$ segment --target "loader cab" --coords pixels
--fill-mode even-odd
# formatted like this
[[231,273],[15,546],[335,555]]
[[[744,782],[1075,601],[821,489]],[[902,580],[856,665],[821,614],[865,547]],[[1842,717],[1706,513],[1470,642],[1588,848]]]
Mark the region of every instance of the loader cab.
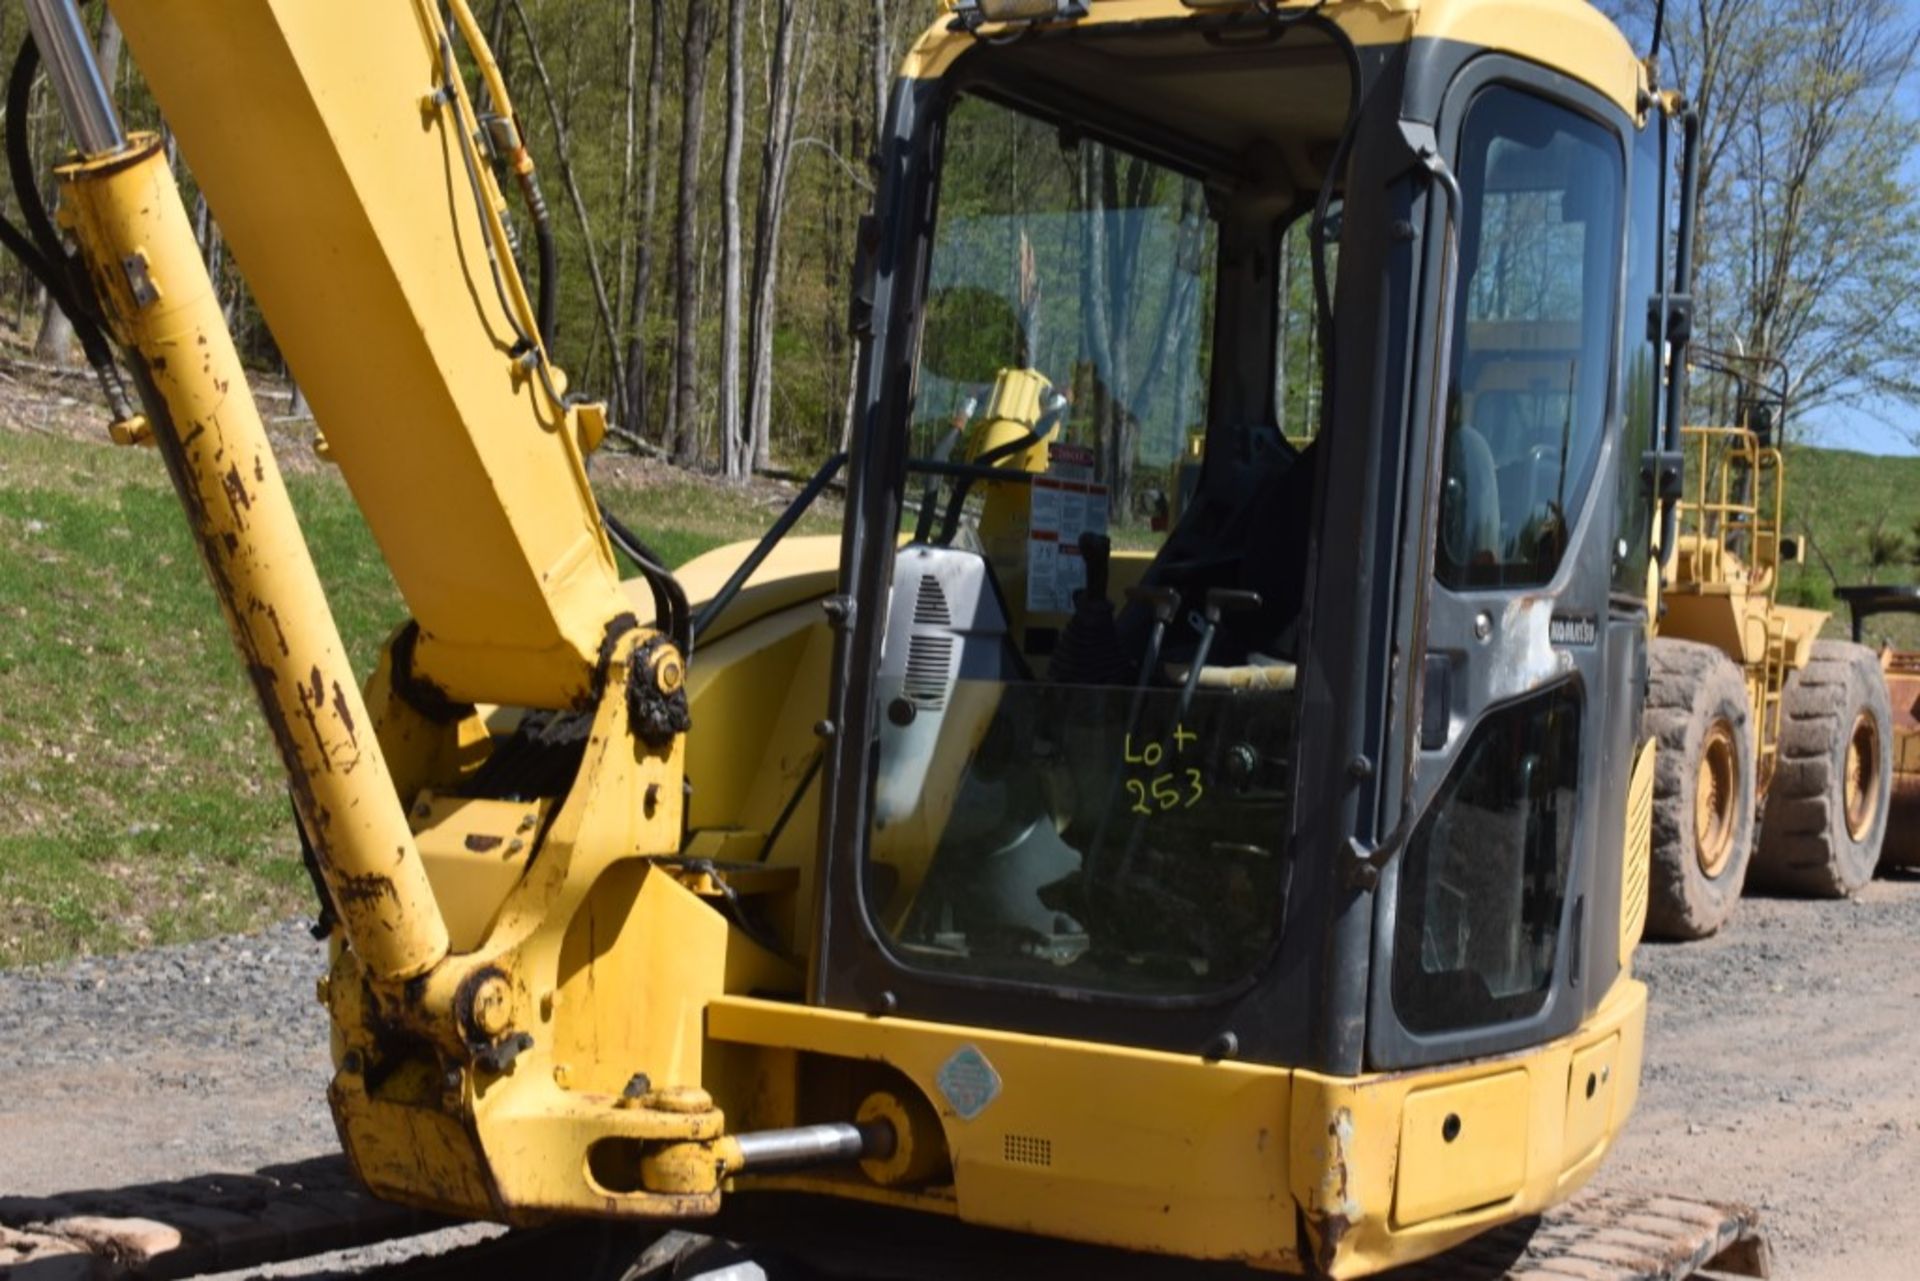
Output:
[[1449,1061],[1537,1044],[1575,1029],[1620,973],[1625,771],[1633,761],[1646,608],[1617,585],[1644,581],[1648,553],[1639,466],[1656,355],[1633,323],[1660,271],[1659,204],[1639,122],[1603,93],[1522,59],[1443,39],[1381,42],[1332,18],[1218,9],[1107,23],[1094,18],[1004,31],[896,87],[860,325],[869,330],[838,599],[813,1000],[830,1006],[1345,1073]]

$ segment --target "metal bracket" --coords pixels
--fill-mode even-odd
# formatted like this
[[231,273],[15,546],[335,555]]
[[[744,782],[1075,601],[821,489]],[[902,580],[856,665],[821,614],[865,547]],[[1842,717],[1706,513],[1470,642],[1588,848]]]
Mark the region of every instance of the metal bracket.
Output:
[[139,308],[149,307],[158,302],[162,296],[159,288],[151,277],[148,260],[143,252],[137,252],[122,259],[123,271],[133,299]]

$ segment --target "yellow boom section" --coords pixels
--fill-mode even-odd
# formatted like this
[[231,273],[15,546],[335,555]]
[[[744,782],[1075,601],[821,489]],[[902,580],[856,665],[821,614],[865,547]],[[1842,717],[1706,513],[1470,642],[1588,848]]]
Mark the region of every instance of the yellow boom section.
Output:
[[294,374],[301,384],[421,631],[414,672],[455,700],[557,708],[587,703],[608,624],[628,609],[586,478],[575,411],[559,403],[565,380],[541,377],[539,352],[528,350],[524,291],[508,257],[489,262],[488,234],[498,235],[501,197],[485,165],[464,152],[476,125],[462,88],[446,79],[453,47],[432,8],[398,0],[115,0],[112,6]]

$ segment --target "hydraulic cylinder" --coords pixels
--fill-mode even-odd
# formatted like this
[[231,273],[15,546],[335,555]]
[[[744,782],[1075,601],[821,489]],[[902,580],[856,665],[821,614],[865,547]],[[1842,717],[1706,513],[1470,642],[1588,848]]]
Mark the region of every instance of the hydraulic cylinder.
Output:
[[449,952],[448,933],[407,821],[173,176],[157,137],[126,137],[73,0],[26,0],[30,26],[68,124],[82,147],[82,158],[62,168],[63,218],[75,235],[105,319],[131,360],[151,426],[292,785],[296,809],[352,948],[374,975],[395,982],[433,969]]
[[78,241],[109,326],[129,353],[153,430],[292,784],[296,806],[350,945],[375,976],[395,982],[426,973],[448,955],[448,933],[318,576],[171,171],[157,138],[140,137],[62,168],[63,213]]

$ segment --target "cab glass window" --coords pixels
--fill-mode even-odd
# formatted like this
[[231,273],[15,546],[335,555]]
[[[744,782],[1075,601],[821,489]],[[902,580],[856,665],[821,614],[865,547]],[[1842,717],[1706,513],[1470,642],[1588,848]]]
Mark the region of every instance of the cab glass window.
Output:
[[1656,112],[1636,140],[1631,185],[1631,221],[1628,237],[1627,313],[1623,321],[1624,371],[1623,433],[1616,504],[1617,522],[1612,583],[1615,592],[1636,597],[1645,593],[1654,513],[1649,483],[1643,471],[1642,458],[1652,444],[1662,416],[1659,348],[1641,327],[1635,309],[1643,295],[1651,303],[1660,294],[1664,262],[1661,133],[1671,126]]
[[[1284,300],[1270,254],[1224,252],[1222,215],[1269,202],[1222,177],[1211,190],[1190,173],[980,95],[957,98],[947,117],[907,472],[907,505],[875,687],[879,723],[864,890],[871,917],[896,960],[924,972],[1147,997],[1213,994],[1247,977],[1270,952],[1281,924],[1297,713],[1295,690],[1314,476],[1308,439],[1291,440],[1272,416],[1217,422],[1216,308],[1241,305],[1258,318],[1267,357],[1289,361],[1284,399],[1289,422],[1305,425],[1318,405],[1306,262],[1296,248]],[[1253,394],[1234,398],[1265,411],[1283,380],[1266,366],[1238,373]],[[1293,327],[1268,336],[1276,312]]]
[[1431,1036],[1528,1018],[1543,1009],[1550,993],[1566,900],[1576,812],[1581,704],[1576,687],[1565,686],[1490,716],[1477,732],[1410,843],[1404,858],[1399,891],[1392,980],[1395,1008],[1410,1031]]
[[1620,145],[1608,130],[1584,116],[1510,88],[1496,87],[1477,96],[1467,115],[1457,169],[1464,198],[1461,257],[1438,558],[1439,579],[1453,589],[1544,585],[1557,572],[1590,485],[1610,407],[1621,273],[1623,166]]

